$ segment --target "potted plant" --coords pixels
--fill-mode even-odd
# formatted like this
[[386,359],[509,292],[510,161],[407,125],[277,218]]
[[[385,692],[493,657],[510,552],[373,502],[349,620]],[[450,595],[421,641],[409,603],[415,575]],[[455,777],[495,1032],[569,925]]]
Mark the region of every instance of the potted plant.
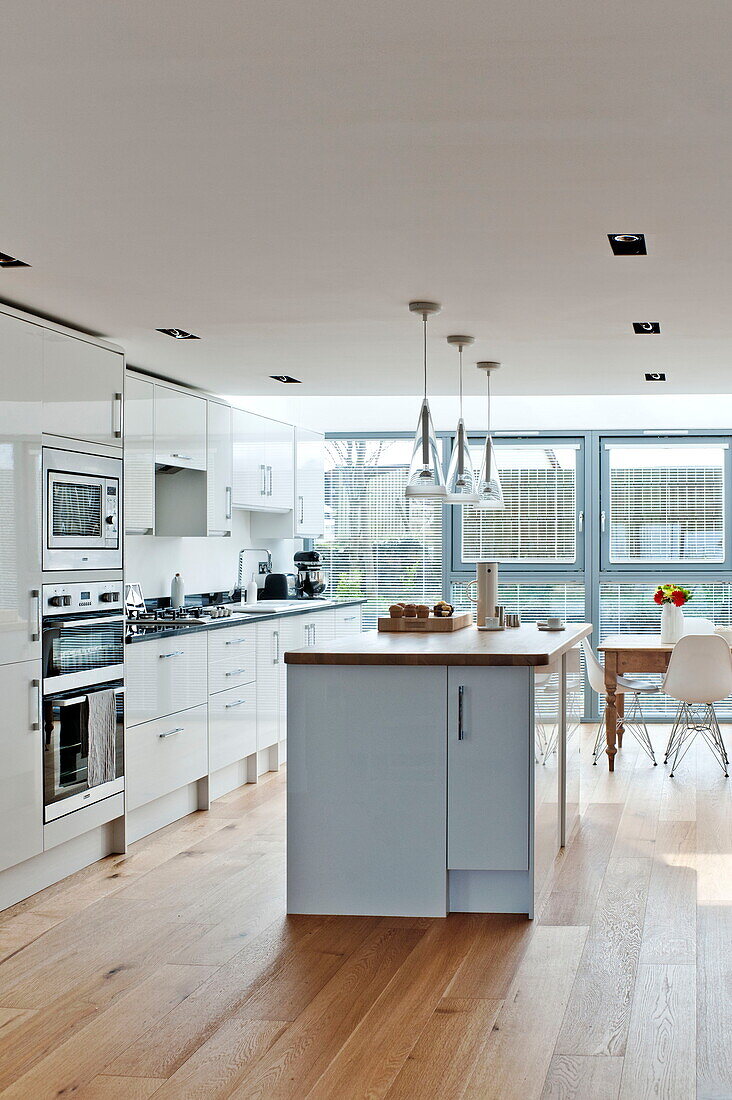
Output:
[[692,597],[691,590],[675,584],[658,585],[654,595],[654,601],[661,606],[661,644],[675,644],[683,634],[684,628],[684,618],[682,608]]

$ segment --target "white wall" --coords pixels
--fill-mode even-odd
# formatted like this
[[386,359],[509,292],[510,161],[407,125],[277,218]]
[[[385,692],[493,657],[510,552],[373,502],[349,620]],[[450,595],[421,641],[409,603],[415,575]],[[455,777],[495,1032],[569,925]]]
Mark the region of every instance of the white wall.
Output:
[[[732,424],[732,394],[710,395],[677,395],[652,392],[646,395],[594,397],[590,396],[548,397],[524,397],[496,396],[492,403],[492,425],[494,429],[507,431],[534,430],[661,430],[706,428],[728,430]],[[301,424],[314,430],[328,432],[345,431],[414,431],[419,410],[419,396],[362,397],[229,398],[235,403],[259,413]],[[430,401],[435,429],[441,431],[454,429],[459,404],[454,396],[435,395]],[[484,431],[486,419],[486,398],[471,396],[464,400],[464,416],[469,430]]]
[[187,594],[230,589],[236,584],[239,551],[246,547],[265,547],[272,551],[274,572],[294,572],[293,555],[302,545],[301,540],[267,540],[251,541],[249,513],[234,508],[233,529],[231,538],[214,537],[204,538],[167,538],[148,536],[127,536],[125,544],[125,577],[127,582],[141,583],[145,598],[169,597],[171,579],[176,572],[181,573]]

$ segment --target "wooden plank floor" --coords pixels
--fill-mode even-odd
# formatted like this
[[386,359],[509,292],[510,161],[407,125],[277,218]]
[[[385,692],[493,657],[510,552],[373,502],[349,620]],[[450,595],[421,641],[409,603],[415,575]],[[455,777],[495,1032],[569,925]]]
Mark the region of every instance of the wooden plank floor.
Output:
[[[85,1100],[126,1100],[196,1098],[455,1100],[710,1098],[732,1097],[732,791],[704,746],[692,749],[673,781],[663,766],[654,769],[628,737],[613,775],[582,757],[582,826],[557,860],[537,919],[452,914],[447,920],[286,916],[284,900],[285,774],[279,774],[216,801],[210,813],[195,814],[0,914],[0,1096],[37,1100],[65,1095]],[[667,730],[654,727],[654,741],[661,747]],[[581,733],[587,751],[591,730]]]

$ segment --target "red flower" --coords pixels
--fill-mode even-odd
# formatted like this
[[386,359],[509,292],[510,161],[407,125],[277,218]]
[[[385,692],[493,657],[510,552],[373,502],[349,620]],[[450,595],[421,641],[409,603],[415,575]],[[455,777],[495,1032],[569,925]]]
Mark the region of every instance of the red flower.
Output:
[[686,599],[683,592],[676,590],[672,595],[672,601],[675,606],[680,607],[684,605],[686,601]]
[[658,590],[654,595],[654,601],[659,605],[663,603],[663,594],[661,590]]

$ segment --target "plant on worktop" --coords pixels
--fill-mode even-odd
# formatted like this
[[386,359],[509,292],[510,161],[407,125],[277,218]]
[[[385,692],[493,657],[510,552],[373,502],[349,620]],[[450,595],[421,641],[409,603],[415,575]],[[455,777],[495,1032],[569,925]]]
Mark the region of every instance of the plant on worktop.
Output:
[[661,644],[675,644],[683,634],[684,626],[683,606],[692,598],[691,590],[675,584],[666,584],[657,586],[653,599],[661,608]]

